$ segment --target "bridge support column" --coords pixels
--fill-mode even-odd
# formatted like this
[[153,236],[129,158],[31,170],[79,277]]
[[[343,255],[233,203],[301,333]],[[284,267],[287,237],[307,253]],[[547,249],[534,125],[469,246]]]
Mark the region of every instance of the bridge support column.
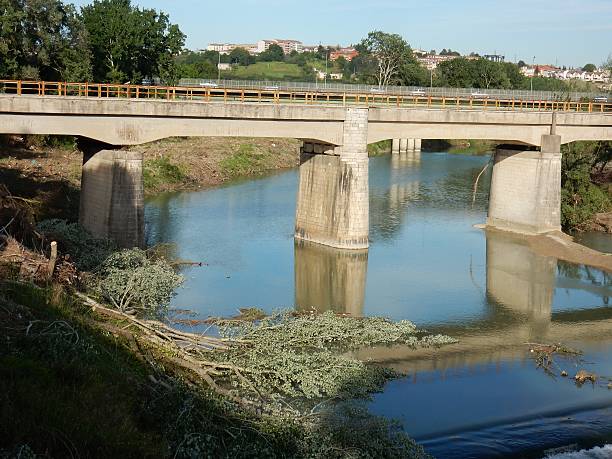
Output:
[[369,200],[367,138],[368,110],[360,108],[347,108],[344,124],[342,147],[315,147],[312,142],[305,142],[301,152],[300,178],[297,198],[296,215],[295,238],[338,248],[353,249],[363,249],[369,246]]
[[543,233],[560,229],[561,183],[561,168],[560,135],[543,135],[540,151],[528,151],[498,148],[495,154],[491,185],[487,226],[514,231],[532,233]]
[[422,146],[422,139],[414,139],[414,150],[416,151],[420,151]]
[[144,245],[144,196],[142,160],[142,154],[120,149],[116,147],[87,139],[80,139],[79,144],[84,156],[82,171],[79,222],[96,237],[114,240],[119,246],[127,248]]
[[392,154],[399,154],[400,152],[400,139],[392,139]]

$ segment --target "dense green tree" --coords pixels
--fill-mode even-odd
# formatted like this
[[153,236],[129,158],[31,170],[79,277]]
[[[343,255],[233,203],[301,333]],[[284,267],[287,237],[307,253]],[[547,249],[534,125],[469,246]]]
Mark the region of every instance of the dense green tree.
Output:
[[476,78],[475,78],[473,65],[471,65],[471,61],[463,58],[458,58],[439,63],[437,67],[436,72],[439,86],[456,87],[472,87]]
[[[405,65],[409,65],[416,62],[411,49],[407,42],[399,34],[391,34],[379,31],[373,31],[368,34],[368,36],[361,41],[357,48],[361,55],[363,55],[361,61],[368,64],[363,67],[369,73],[365,73],[366,79],[374,79],[381,88],[399,82],[400,69]],[[375,62],[375,71],[372,63]]]
[[283,49],[279,45],[275,44],[271,44],[267,50],[259,54],[259,61],[264,62],[283,62],[285,57]]
[[592,72],[596,70],[597,68],[594,64],[590,63],[587,63],[582,69],[583,71],[588,72]]
[[152,9],[140,9],[132,5],[130,0],[95,0],[92,4],[82,8],[83,19],[89,35],[91,48],[94,60],[93,71],[95,80],[121,82],[127,80],[138,82],[144,77],[156,75],[169,82],[176,78],[177,74],[173,57],[179,53],[184,43],[184,36],[177,25],[171,24],[167,15]]
[[90,54],[88,49],[87,34],[73,5],[64,5],[60,0],[0,0],[0,72],[4,77],[25,78],[40,78],[50,80],[68,80],[85,81],[91,76]]
[[244,48],[238,47],[234,49],[229,53],[229,63],[233,64],[237,64],[247,66],[255,62],[255,58]]

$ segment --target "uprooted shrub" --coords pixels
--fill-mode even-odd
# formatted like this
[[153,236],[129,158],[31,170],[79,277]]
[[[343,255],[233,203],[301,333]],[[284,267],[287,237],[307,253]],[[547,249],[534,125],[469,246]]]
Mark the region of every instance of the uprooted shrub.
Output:
[[137,248],[116,252],[107,257],[96,272],[97,276],[94,281],[94,289],[102,297],[120,311],[128,313],[142,313],[146,315],[159,315],[166,311],[175,290],[183,282],[183,278],[163,259],[148,258],[147,252]]
[[70,254],[78,269],[82,271],[90,271],[100,266],[117,248],[115,244],[111,241],[106,239],[100,239],[93,236],[85,229],[77,223],[72,223],[59,219],[42,220],[38,225],[38,230],[45,235],[48,240],[53,240],[57,241],[61,252]]

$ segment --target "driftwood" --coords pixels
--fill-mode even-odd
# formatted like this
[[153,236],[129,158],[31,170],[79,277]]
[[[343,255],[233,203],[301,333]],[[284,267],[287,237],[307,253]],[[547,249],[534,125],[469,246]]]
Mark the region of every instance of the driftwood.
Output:
[[[249,384],[249,380],[242,375],[249,370],[228,364],[206,360],[203,351],[220,350],[226,350],[233,346],[239,346],[243,342],[236,340],[230,340],[177,330],[161,322],[153,320],[139,319],[132,315],[113,309],[107,308],[91,298],[79,292],[74,294],[95,312],[110,318],[128,322],[128,326],[123,328],[121,334],[124,335],[129,326],[134,326],[142,333],[142,337],[147,343],[162,349],[171,350],[171,353],[165,352],[162,357],[177,367],[187,370],[205,382],[215,392],[234,401],[245,407],[254,407],[254,402],[237,396],[231,391],[221,386],[215,381],[214,377],[223,376],[228,371],[234,373],[239,378]],[[254,391],[260,393],[253,387]]]

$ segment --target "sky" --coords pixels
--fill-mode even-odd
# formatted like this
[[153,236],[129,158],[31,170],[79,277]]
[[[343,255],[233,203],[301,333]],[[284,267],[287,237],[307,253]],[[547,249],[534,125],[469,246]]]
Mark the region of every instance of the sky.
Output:
[[[265,38],[287,38],[299,40],[306,44],[347,45],[359,42],[369,31],[378,30],[402,35],[412,47],[426,50],[448,48],[464,53],[495,54],[505,55],[507,61],[523,61],[564,66],[582,66],[589,62],[599,65],[612,53],[612,0],[328,0],[234,0],[230,2],[219,0],[132,0],[133,4],[166,12],[186,35],[186,46],[190,49],[203,49],[211,42],[252,43]],[[71,0],[78,5],[88,4],[89,0]]]

